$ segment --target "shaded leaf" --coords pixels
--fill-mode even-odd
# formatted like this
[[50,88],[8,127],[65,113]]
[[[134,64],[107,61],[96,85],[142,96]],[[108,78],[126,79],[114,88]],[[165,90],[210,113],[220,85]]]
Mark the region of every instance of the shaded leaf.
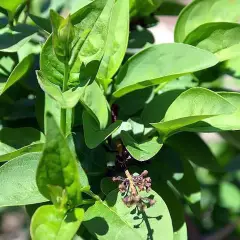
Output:
[[86,111],[84,111],[83,114],[83,124],[85,141],[86,145],[91,149],[96,147],[101,143],[115,131],[118,129],[122,122],[121,121],[117,121],[112,124],[105,129],[101,130],[98,125],[94,118]]
[[26,43],[36,34],[37,30],[35,27],[23,24],[19,24],[11,29],[5,28],[0,31],[0,51],[7,52],[16,52]]
[[28,72],[32,65],[33,61],[33,55],[29,55],[26,57],[20,62],[17,65],[13,70],[10,75],[5,84],[2,84],[1,82],[0,89],[0,95],[2,94],[9,88],[18,81]]
[[186,159],[192,162],[201,167],[203,167],[213,171],[219,171],[223,170],[223,168],[206,144],[197,134],[191,133],[189,133],[185,132],[187,133],[182,133],[176,134],[167,139],[166,143],[168,144]]
[[22,155],[26,153],[34,152],[38,152],[42,151],[43,145],[45,138],[43,134],[37,130],[32,128],[2,128],[0,131],[0,162],[7,161],[13,159]]

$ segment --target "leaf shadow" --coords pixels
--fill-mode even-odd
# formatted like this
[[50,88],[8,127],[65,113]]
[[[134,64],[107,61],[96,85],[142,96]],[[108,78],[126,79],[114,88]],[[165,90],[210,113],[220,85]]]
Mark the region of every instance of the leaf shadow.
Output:
[[[141,222],[136,224],[135,223],[134,228],[140,228],[141,225],[144,224],[146,225],[147,231],[147,240],[151,240],[155,239],[153,237],[154,231],[151,227],[151,225],[149,219],[157,219],[155,220],[159,221],[161,220],[163,216],[162,215],[154,216],[148,216],[145,210],[138,209],[140,208],[136,206],[130,213],[132,216],[133,214],[133,220],[139,221]],[[147,197],[154,200],[154,195],[151,195]],[[151,206],[147,206],[148,209]]]
[[85,226],[89,229],[91,229],[91,234],[93,234],[97,240],[97,235],[103,236],[104,235],[109,231],[109,227],[108,224],[104,218],[100,217],[96,217],[89,220],[83,222]]

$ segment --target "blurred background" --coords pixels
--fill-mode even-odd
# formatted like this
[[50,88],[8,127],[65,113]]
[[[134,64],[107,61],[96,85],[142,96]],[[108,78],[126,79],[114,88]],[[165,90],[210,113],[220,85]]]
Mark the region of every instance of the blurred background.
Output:
[[[218,161],[227,165],[227,171],[224,173],[214,173],[202,168],[196,168],[197,177],[201,185],[202,195],[202,206],[203,212],[200,218],[194,217],[186,206],[186,217],[189,235],[189,240],[235,240],[240,239],[240,139],[240,132],[226,132],[222,134],[201,134],[201,136],[207,144]],[[159,8],[153,13],[148,16],[131,20],[130,36],[126,59],[130,56],[136,53],[141,49],[150,44],[169,43],[174,41],[174,29],[179,13],[191,0],[165,0]],[[215,89],[219,89],[223,88],[236,91],[240,91],[240,58],[221,63],[207,72],[205,76],[199,76],[201,86]],[[29,239],[29,218],[24,208],[13,207],[15,208],[0,208],[0,240],[22,240]],[[79,8],[87,0],[32,0],[31,3],[34,8],[38,9],[48,17],[49,8],[54,8],[60,12],[65,16],[70,12]],[[14,121],[19,118],[23,121],[31,121],[31,111],[35,112],[29,97],[27,104],[20,101],[8,118],[8,126],[14,126]],[[26,112],[25,116],[19,116],[17,110],[21,104],[25,104]],[[179,89],[188,87],[186,83],[183,85],[178,85]],[[4,17],[0,17],[0,24],[4,21]],[[174,82],[174,89],[178,83]],[[164,87],[171,88],[171,84]]]

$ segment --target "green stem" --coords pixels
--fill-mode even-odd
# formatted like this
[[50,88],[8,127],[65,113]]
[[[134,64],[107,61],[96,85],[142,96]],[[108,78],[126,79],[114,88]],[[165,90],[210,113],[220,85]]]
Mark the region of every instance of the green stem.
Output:
[[[67,110],[62,108],[61,111],[61,117],[60,124],[62,131],[65,137],[66,135],[66,126]],[[64,68],[64,78],[62,90],[64,92],[68,89],[67,82],[68,84],[69,74],[69,67],[68,63],[65,63]]]

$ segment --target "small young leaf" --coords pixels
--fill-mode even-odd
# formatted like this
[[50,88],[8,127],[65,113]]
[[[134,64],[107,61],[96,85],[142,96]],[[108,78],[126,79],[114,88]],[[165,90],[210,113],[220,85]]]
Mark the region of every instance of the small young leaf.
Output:
[[91,149],[95,148],[101,143],[115,131],[119,128],[122,122],[121,121],[117,121],[112,124],[105,129],[101,130],[98,125],[98,124],[94,118],[86,111],[84,111],[83,114],[83,124],[85,141],[86,145]]
[[26,57],[20,62],[17,65],[13,70],[10,75],[5,84],[1,84],[0,91],[0,95],[1,95],[9,88],[22,78],[28,71],[32,65],[33,61],[33,55],[29,55]]
[[201,25],[206,23],[217,22],[239,22],[239,15],[238,10],[240,6],[240,1],[233,1],[229,2],[229,0],[195,0],[184,9],[181,13],[178,19],[175,29],[175,41],[178,42],[184,42],[184,41],[188,34]]
[[84,210],[80,208],[76,208],[65,213],[65,212],[56,208],[52,205],[46,205],[38,208],[35,212],[32,218],[30,230],[32,239],[35,240],[40,240],[44,239],[49,240],[55,239],[62,240],[71,240],[77,231],[81,224],[83,220],[84,214]]
[[207,23],[200,26],[193,31],[188,35],[184,41],[185,44],[189,44],[197,47],[203,49],[207,50],[213,53],[218,57],[219,61],[224,61],[239,56],[240,42],[239,37],[240,39],[240,25],[236,23],[230,23],[219,22],[215,23]]
[[144,141],[141,143],[136,142],[134,138],[127,132],[126,131],[122,131],[121,134],[121,138],[125,146],[133,158],[139,161],[145,161],[150,159],[154,156],[156,155],[163,145],[159,137],[153,137],[152,139]]
[[69,61],[70,57],[70,52],[72,47],[71,44],[73,42],[74,38],[74,28],[71,22],[70,16],[69,16],[65,19],[58,14],[58,13],[53,10],[50,11],[50,16],[53,30],[52,39],[52,43],[53,49],[59,61],[66,63]]
[[163,120],[161,122],[152,124],[159,132],[165,136],[181,131],[182,128],[205,119],[219,115],[228,114],[235,112],[236,108],[221,96],[209,90],[202,88],[193,88],[184,92],[180,95],[176,99],[171,105],[168,109]]
[[42,196],[37,187],[35,177],[37,168],[41,155],[40,153],[28,153],[21,156],[14,158],[13,160],[6,163],[0,167],[0,180],[2,184],[1,188],[0,197],[0,207],[9,206],[14,206],[25,205],[44,202],[49,201],[44,197]]
[[[39,166],[37,172],[37,183],[39,190],[44,196],[58,205],[64,204],[66,203],[60,202],[62,198],[66,198],[66,202],[67,206],[62,206],[71,208],[81,204],[81,189],[80,178],[76,158],[72,153],[65,139],[51,114],[47,114],[47,120],[46,141],[42,157],[40,161]],[[57,196],[52,197],[52,191],[57,188],[61,189],[61,193]]]
[[117,190],[110,193],[107,197],[105,202],[98,201],[86,211],[83,224],[93,236],[97,236],[98,239],[116,239],[120,240],[129,239],[140,239],[145,240],[149,238],[163,240],[173,240],[173,234],[172,223],[170,215],[166,205],[160,196],[152,190],[148,193],[142,193],[142,197],[153,197],[156,202],[152,207],[146,209],[142,212],[133,207],[129,208],[123,204],[121,194]]
[[7,161],[13,159],[22,155],[26,153],[34,152],[38,152],[42,151],[45,138],[43,134],[37,130],[32,128],[2,128],[0,131],[0,162]]
[[[132,91],[154,85],[169,81],[181,76],[213,66],[217,64],[218,62],[217,58],[211,53],[207,51],[184,44],[170,43],[172,44],[161,44],[149,47],[145,49],[131,58],[124,64],[119,73],[117,77],[116,84],[116,91],[112,94],[116,97],[120,97]],[[174,62],[174,65],[169,64],[170,62]],[[155,60],[153,65],[152,59],[156,59]]]

